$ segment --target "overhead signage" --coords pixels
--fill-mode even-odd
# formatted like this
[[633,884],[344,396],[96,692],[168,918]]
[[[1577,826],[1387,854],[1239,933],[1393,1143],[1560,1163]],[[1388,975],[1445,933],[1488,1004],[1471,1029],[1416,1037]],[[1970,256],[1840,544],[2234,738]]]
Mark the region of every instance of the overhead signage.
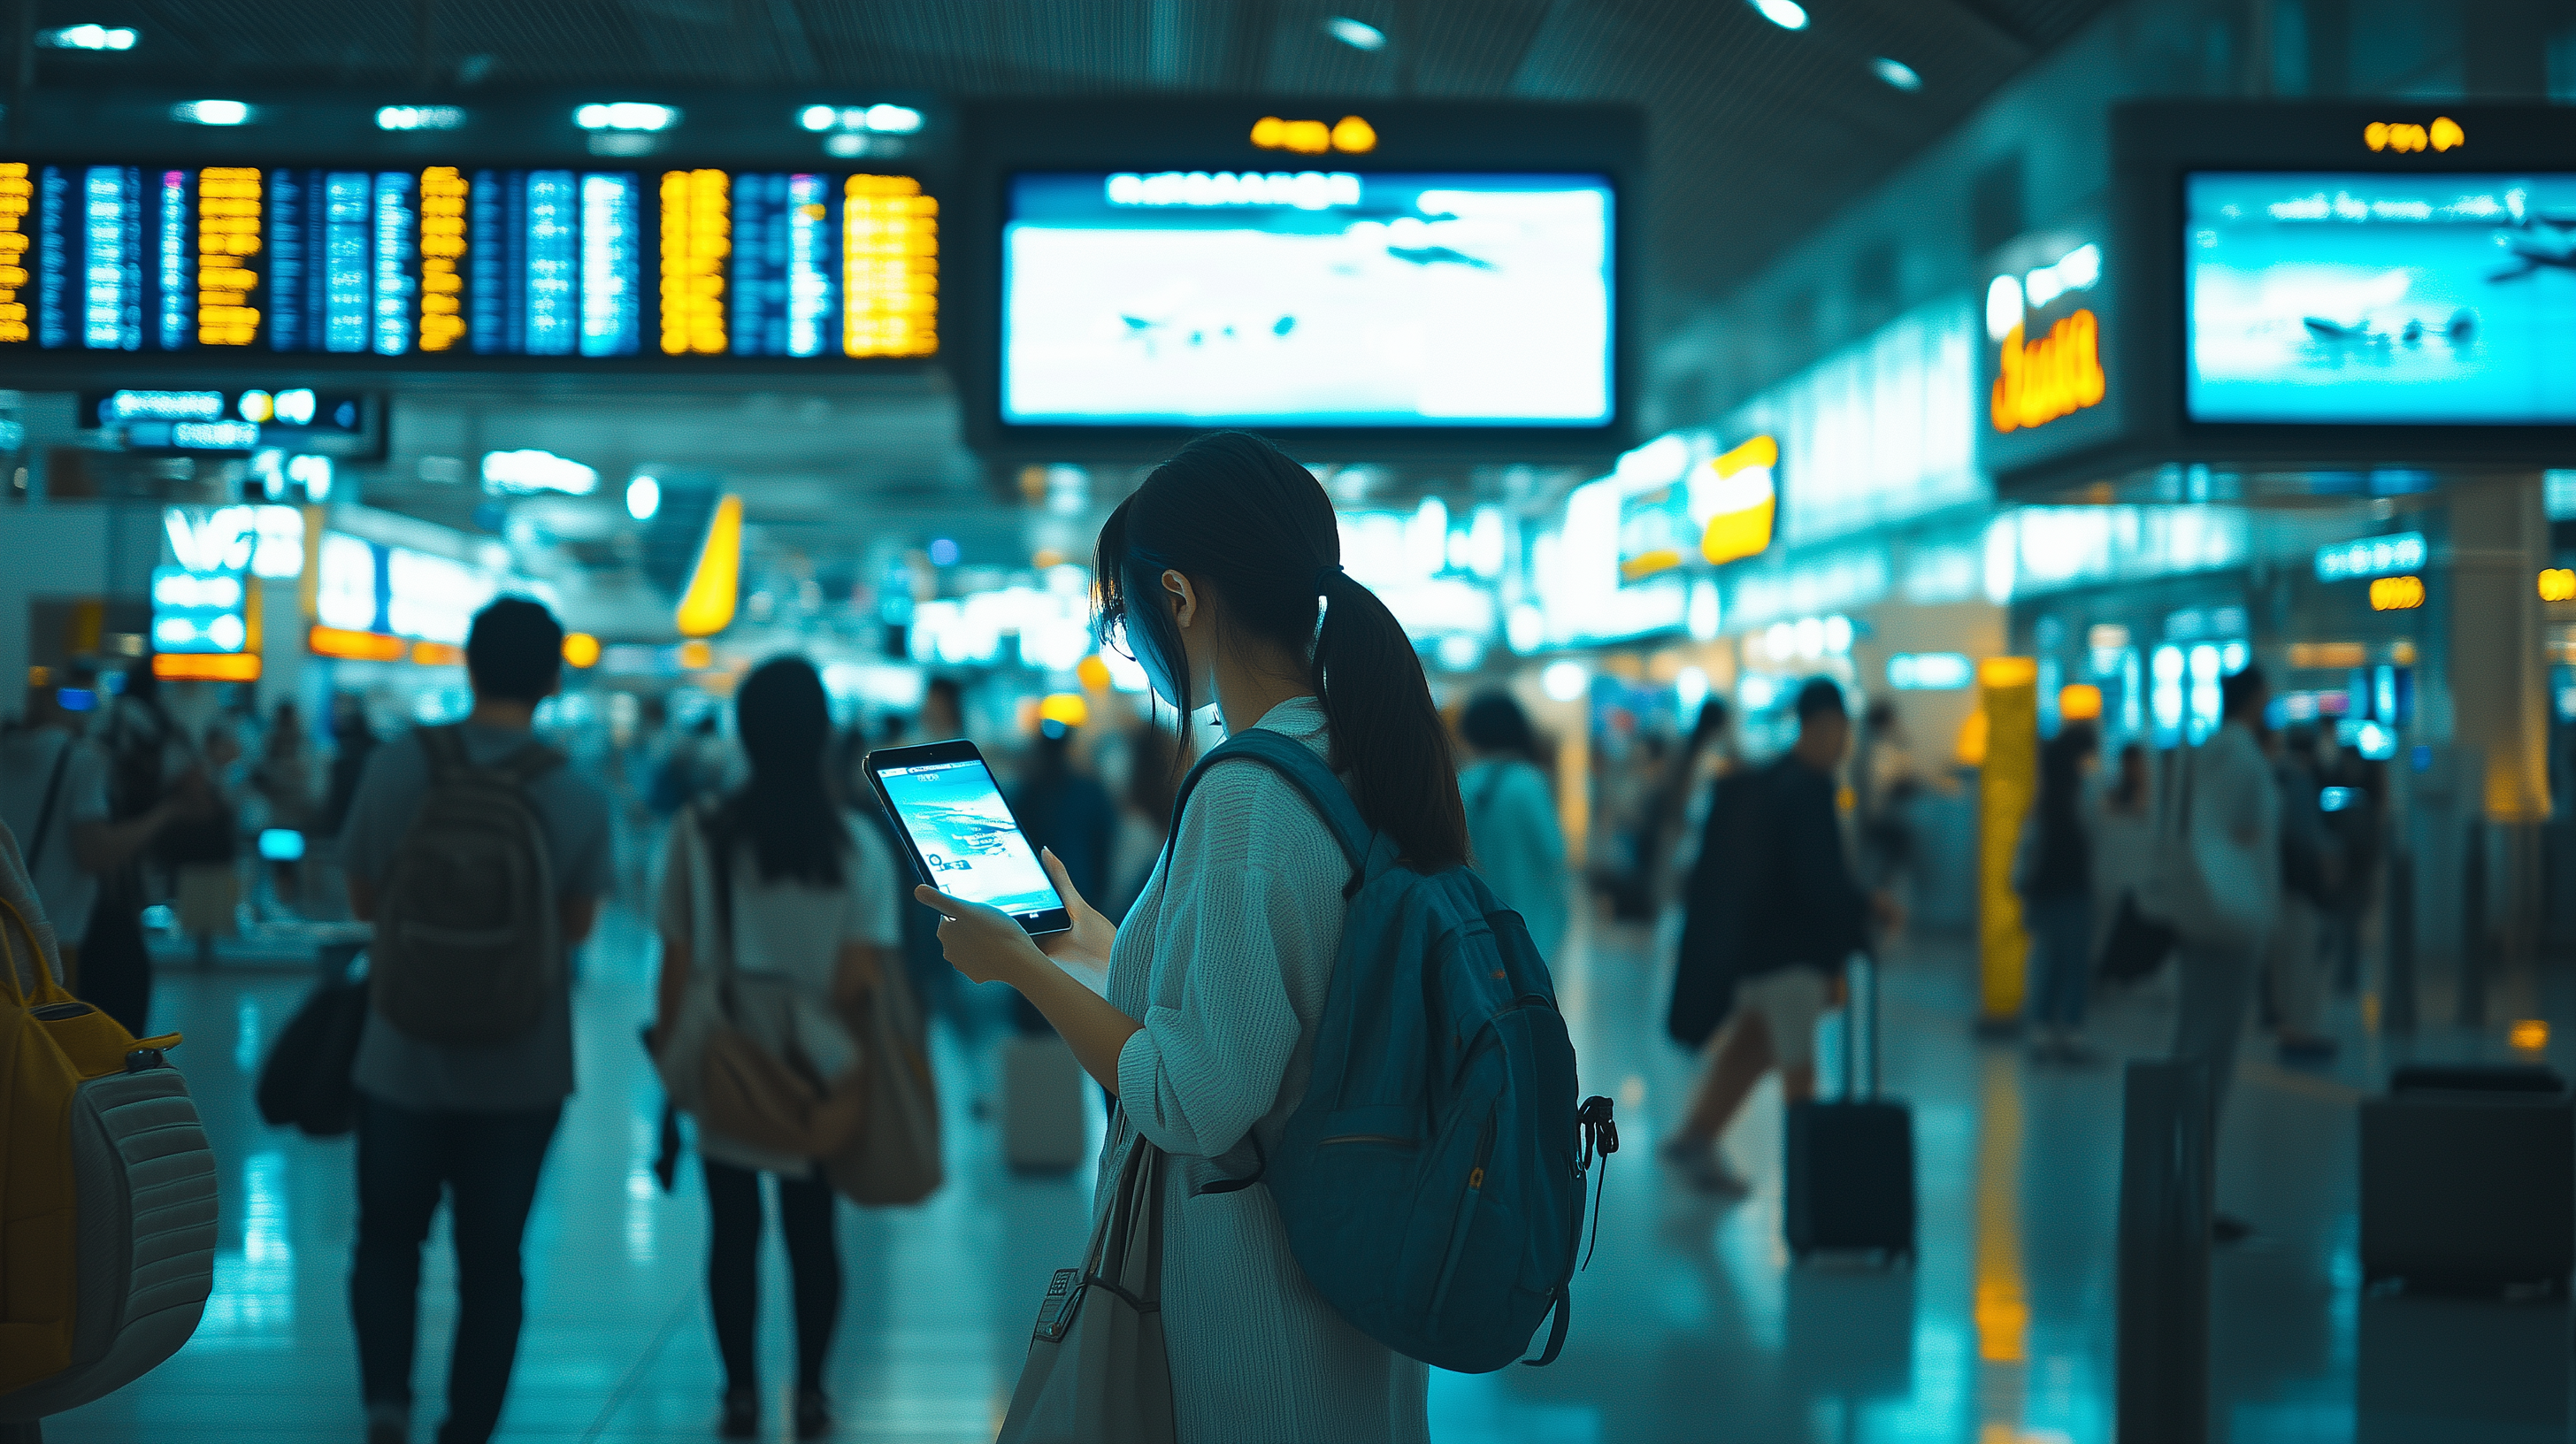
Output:
[[82,393],[76,415],[80,427],[120,433],[128,449],[250,451],[266,447],[347,455],[364,450],[372,443],[373,404],[365,394],[300,387],[254,387],[246,388],[127,389]]
[[2363,142],[2371,152],[2421,152],[2429,148],[2437,152],[2445,152],[2466,145],[2464,128],[2452,118],[2438,116],[2428,125],[2417,123],[2372,121],[2364,127]]
[[1288,120],[1266,115],[1254,123],[1249,134],[1250,142],[1257,148],[1315,156],[1335,151],[1361,155],[1374,149],[1378,139],[1375,129],[1359,115],[1346,115],[1331,125],[1319,120]]
[[864,173],[549,168],[102,165],[0,160],[0,357],[16,349],[60,355],[292,355],[317,358],[552,358],[574,363],[643,356],[821,358],[927,357],[937,352],[938,204],[913,177]]
[[322,537],[314,607],[322,627],[341,633],[386,635],[399,640],[455,645],[464,643],[474,614],[498,591],[493,577],[455,559],[332,532]]
[[2426,587],[2421,577],[2412,574],[2377,578],[2371,581],[2368,594],[2370,606],[2376,611],[2409,610],[2422,607],[2426,598]]
[[2316,551],[2314,560],[2317,579],[2328,582],[2421,571],[2429,555],[2426,537],[2418,531],[2359,539],[2354,542],[2324,545]]
[[2056,261],[2021,274],[1997,275],[1988,289],[1987,320],[1989,335],[1997,347],[1996,374],[1989,396],[1989,422],[1997,434],[2039,426],[2101,402],[2106,392],[2098,314],[2079,302],[2103,277],[2099,245],[2088,244],[2071,249]]
[[1644,486],[1621,499],[1618,540],[1620,581],[1633,583],[1696,562],[1714,566],[1761,554],[1770,546],[1779,498],[1774,477],[1780,451],[1775,437],[1761,434],[1714,458],[1690,465],[1691,441],[1676,433],[1624,455],[1614,479],[1625,486]]

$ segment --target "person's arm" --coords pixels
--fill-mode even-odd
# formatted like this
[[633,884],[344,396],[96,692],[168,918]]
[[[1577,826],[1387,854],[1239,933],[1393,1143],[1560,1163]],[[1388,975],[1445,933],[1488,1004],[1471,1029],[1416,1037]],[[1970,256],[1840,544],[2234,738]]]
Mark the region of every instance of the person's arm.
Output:
[[[1798,911],[1820,931],[1828,932],[1834,946],[1856,949],[1866,941],[1865,923],[1873,904],[1851,876],[1843,847],[1831,780],[1819,775],[1798,778],[1789,795],[1774,798],[1783,813],[1783,857],[1790,894]],[[1842,957],[1807,960],[1831,970],[1840,968]]]
[[74,860],[81,870],[95,875],[109,872],[137,854],[179,814],[176,800],[166,800],[142,816],[124,822],[92,821],[75,824],[70,831]]
[[884,963],[889,949],[875,943],[846,941],[839,945],[836,955],[833,994],[836,1005],[847,1008],[875,991],[882,983]]
[[1041,944],[999,909],[958,899],[923,884],[915,889],[915,899],[943,914],[937,933],[948,961],[974,982],[1007,982],[1029,1000],[1066,1040],[1088,1073],[1114,1095],[1118,1092],[1118,1059],[1127,1042],[1142,1026],[1066,970],[1074,967],[1105,976],[1117,929],[1086,903],[1052,851],[1041,851],[1042,861],[1073,917],[1073,927]]
[[579,895],[562,899],[559,904],[559,925],[563,942],[568,949],[584,942],[594,929],[600,906],[600,898],[595,895]]

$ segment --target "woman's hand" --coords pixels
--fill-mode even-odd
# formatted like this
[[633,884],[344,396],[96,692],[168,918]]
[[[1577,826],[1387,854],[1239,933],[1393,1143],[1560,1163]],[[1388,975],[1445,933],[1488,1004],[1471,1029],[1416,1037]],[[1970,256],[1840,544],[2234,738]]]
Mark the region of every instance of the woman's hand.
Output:
[[968,902],[925,885],[916,886],[914,898],[944,915],[937,932],[946,959],[970,980],[980,983],[999,981],[1019,987],[1032,969],[1052,966],[1016,920],[990,905]]
[[1067,931],[1049,935],[1037,944],[1046,955],[1069,970],[1093,975],[1095,988],[1104,986],[1116,937],[1116,925],[1087,903],[1072,883],[1063,865],[1051,850],[1041,849],[1041,859],[1058,893],[1066,901],[1071,924]]

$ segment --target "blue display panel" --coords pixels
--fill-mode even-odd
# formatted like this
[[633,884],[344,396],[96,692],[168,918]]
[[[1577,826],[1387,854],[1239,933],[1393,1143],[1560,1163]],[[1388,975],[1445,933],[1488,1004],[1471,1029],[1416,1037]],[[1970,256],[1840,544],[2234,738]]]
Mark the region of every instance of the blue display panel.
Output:
[[1604,175],[1369,174],[1313,172],[1026,173],[1010,178],[1003,244],[1001,420],[1019,425],[1238,425],[1593,428],[1613,419],[1613,186]]
[[132,353],[287,354],[320,360],[535,358],[579,363],[647,358],[920,359],[938,353],[939,204],[914,177],[864,172],[425,167],[158,167],[0,161],[0,358],[22,350],[56,361]]
[[2576,423],[2576,174],[2403,174],[2309,173],[2194,173],[2185,178],[2183,241],[2186,318],[2185,410],[2192,422],[2523,425]]
[[889,769],[879,774],[888,797],[940,890],[968,901],[987,904],[1017,916],[1065,907],[982,761],[969,761]]

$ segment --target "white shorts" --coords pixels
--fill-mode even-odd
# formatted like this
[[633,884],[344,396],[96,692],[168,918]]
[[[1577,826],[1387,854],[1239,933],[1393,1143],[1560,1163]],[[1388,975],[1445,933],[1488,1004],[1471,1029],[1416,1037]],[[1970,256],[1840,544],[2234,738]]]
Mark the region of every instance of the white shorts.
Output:
[[1811,968],[1794,965],[1742,980],[1737,986],[1737,1007],[1758,1015],[1765,1025],[1776,1065],[1784,1069],[1813,1062],[1815,1030],[1830,1001],[1830,984],[1823,974]]

